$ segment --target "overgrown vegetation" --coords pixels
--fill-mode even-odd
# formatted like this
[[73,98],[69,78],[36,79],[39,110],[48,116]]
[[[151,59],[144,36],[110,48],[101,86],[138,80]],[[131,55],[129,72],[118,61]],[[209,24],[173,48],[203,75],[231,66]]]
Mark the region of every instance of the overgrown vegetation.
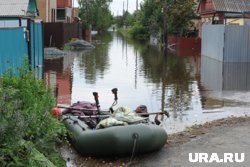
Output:
[[[145,40],[149,39],[149,36],[152,35],[156,37],[162,38],[163,34],[166,33],[171,35],[184,36],[195,36],[197,32],[195,28],[193,20],[197,18],[195,13],[196,9],[196,4],[194,0],[145,0],[141,5],[140,10],[136,11],[132,14],[125,12],[123,16],[117,16],[116,20],[118,27],[125,27],[130,29],[130,33],[132,37],[138,40]],[[164,28],[164,21],[166,24],[166,28]]]
[[111,0],[79,0],[78,3],[79,3],[80,13],[80,18],[81,18],[84,25],[93,29],[91,30],[97,30],[95,31],[101,32],[106,31],[113,23],[113,18],[110,10],[109,9],[109,4],[113,1]]
[[43,81],[35,78],[33,73],[26,69],[29,68],[22,68],[19,72],[19,76],[12,75],[11,73],[7,74],[0,78],[0,166],[22,166],[26,167],[43,166],[65,166],[65,163],[56,149],[56,142],[65,134],[65,130],[61,124],[51,116],[50,112],[51,108],[55,105],[55,101],[50,91],[45,88]]

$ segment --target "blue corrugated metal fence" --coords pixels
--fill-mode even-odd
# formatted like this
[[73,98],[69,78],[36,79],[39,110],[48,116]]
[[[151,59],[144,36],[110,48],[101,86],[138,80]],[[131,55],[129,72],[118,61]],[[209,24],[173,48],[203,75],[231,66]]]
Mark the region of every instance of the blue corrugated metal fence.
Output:
[[[37,77],[42,77],[43,68],[43,38],[42,23],[35,23],[37,22],[31,20],[29,23],[28,27],[6,28],[0,28],[0,76],[5,72],[9,70],[10,68],[16,75],[18,71],[18,70],[22,65],[25,59],[25,57],[29,58],[29,60],[31,67],[35,70]],[[30,28],[29,33],[29,39],[28,39],[26,31],[26,30]]]
[[43,70],[43,39],[42,28],[42,24],[40,23],[36,23],[32,21],[30,27],[30,31],[31,51],[31,65],[32,67],[35,71],[37,76],[40,77],[42,76]]
[[25,29],[22,27],[18,28],[10,28],[0,29],[0,75],[1,75],[5,72],[10,69],[12,69],[14,73],[17,73],[19,67],[21,66],[23,62],[25,57],[28,57],[28,49],[26,39]]

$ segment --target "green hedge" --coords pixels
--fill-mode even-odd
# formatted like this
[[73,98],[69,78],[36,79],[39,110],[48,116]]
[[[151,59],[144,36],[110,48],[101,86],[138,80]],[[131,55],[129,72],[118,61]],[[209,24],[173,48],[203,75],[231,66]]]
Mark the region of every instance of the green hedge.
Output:
[[56,142],[65,135],[65,130],[63,125],[52,117],[50,113],[51,108],[55,105],[55,100],[50,90],[45,88],[43,81],[35,78],[33,73],[24,68],[20,70],[19,76],[15,76],[10,74],[7,74],[0,78],[0,166],[55,166],[65,166],[65,162],[56,149]]

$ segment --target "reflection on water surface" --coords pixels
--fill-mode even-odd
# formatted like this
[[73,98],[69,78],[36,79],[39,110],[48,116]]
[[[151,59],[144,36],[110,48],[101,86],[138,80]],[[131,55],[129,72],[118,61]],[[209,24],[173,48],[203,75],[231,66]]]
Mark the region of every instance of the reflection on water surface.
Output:
[[247,109],[250,96],[249,85],[249,73],[250,65],[246,64],[240,69],[241,65],[225,64],[211,61],[197,55],[190,56],[182,55],[177,56],[171,53],[164,53],[157,48],[125,39],[116,34],[111,33],[96,37],[92,42],[96,47],[95,49],[86,51],[70,51],[67,56],[52,60],[45,60],[44,78],[47,84],[51,86],[59,104],[71,104],[77,101],[95,101],[91,92],[98,92],[101,108],[105,109],[109,108],[113,101],[112,88],[118,88],[118,106],[127,106],[134,109],[141,104],[147,105],[149,111],[153,112],[163,110],[169,110],[171,117],[170,119],[165,118],[162,125],[169,133],[181,130],[186,126],[232,115],[240,115],[248,113]]

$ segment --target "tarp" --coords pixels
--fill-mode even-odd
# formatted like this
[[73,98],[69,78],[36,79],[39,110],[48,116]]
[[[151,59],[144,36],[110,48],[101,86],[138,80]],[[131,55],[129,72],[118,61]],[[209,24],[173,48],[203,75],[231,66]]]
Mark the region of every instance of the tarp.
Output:
[[142,123],[146,123],[148,118],[142,117],[140,116],[135,112],[129,108],[125,107],[119,107],[119,108],[115,110],[115,111],[111,116],[111,117],[105,119],[99,122],[97,126],[96,125],[96,129],[100,129],[115,126],[122,126],[130,124]]

